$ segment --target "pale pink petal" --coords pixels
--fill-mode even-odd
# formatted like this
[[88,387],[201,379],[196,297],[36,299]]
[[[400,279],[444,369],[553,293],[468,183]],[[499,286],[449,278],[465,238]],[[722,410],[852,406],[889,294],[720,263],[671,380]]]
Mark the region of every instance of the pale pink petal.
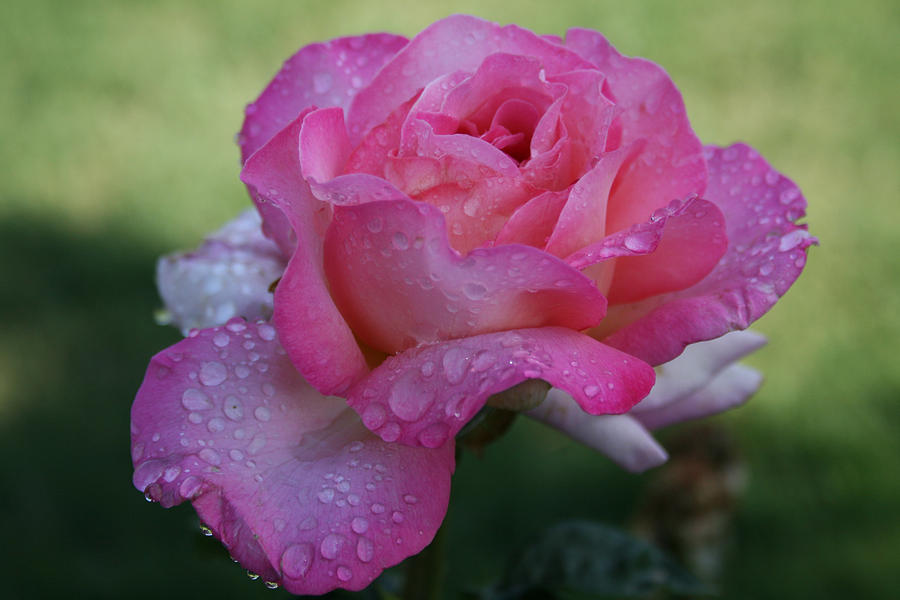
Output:
[[796,185],[773,169],[750,147],[740,144],[725,149],[709,147],[710,182],[706,197],[720,208],[725,216],[729,246],[726,253],[711,273],[694,286],[682,291],[648,299],[640,303],[622,306],[621,311],[611,311],[605,320],[618,324],[614,334],[601,336],[605,342],[654,364],[667,362],[679,354],[687,344],[718,337],[731,330],[745,328],[771,308],[800,274],[806,262],[806,248],[816,242],[803,225],[794,223],[805,214],[805,200]]
[[541,379],[570,393],[584,410],[592,414],[624,413],[648,393],[654,381],[653,369],[635,358],[613,350],[578,332],[558,327],[545,327],[487,334],[414,347],[400,354],[390,357],[349,392],[348,401],[362,416],[363,423],[386,441],[397,441],[409,445],[439,446],[451,437],[481,409],[490,395],[503,391],[527,379]]
[[304,47],[288,60],[257,100],[246,107],[246,116],[239,138],[243,162],[273,136],[292,121],[306,108],[331,106],[347,108],[360,89],[368,85],[377,71],[408,42],[404,37],[389,34],[371,34],[362,36],[341,38]]
[[369,432],[342,399],[323,396],[305,382],[278,346],[274,328],[266,323],[249,324],[235,318],[224,327],[201,331],[154,357],[132,408],[132,452],[135,468],[134,485],[149,498],[167,507],[189,500],[203,522],[244,567],[296,594],[321,594],[338,587],[355,590],[363,589],[384,569],[423,549],[432,539],[445,514],[454,462],[452,442],[433,450],[386,444]]
[[369,86],[354,98],[349,112],[348,121],[352,139],[359,140],[371,128],[385,120],[392,110],[416,94],[430,82],[443,75],[461,70],[473,73],[487,56],[500,52],[511,54],[537,57],[549,74],[569,71],[581,68],[589,68],[590,64],[572,51],[541,38],[529,31],[514,25],[501,26],[471,16],[455,15],[438,21],[421,32],[376,75]]
[[701,144],[691,129],[680,93],[662,68],[645,59],[624,57],[598,32],[572,28],[566,35],[566,45],[597,66],[607,78],[609,94],[622,111],[618,118],[622,128],[621,144],[627,145],[637,140],[645,140],[641,153],[625,165],[613,192],[608,209],[608,232],[615,232],[647,219],[651,213],[671,200],[693,194],[704,195],[707,173]]
[[543,249],[549,240],[563,207],[568,199],[569,190],[556,192],[550,191],[539,194],[518,208],[506,222],[495,240],[495,245],[506,244],[524,244]]
[[604,454],[625,469],[632,472],[639,472],[661,465],[668,459],[668,455],[648,431],[634,418],[628,414],[616,415],[587,415],[568,393],[563,390],[552,388],[543,403],[524,414],[556,429],[591,448]]
[[560,260],[529,246],[507,245],[474,250],[463,258],[450,247],[440,210],[408,199],[337,208],[325,243],[325,267],[333,298],[358,337],[374,348],[393,354],[416,345],[496,331],[529,327],[558,326],[579,330],[597,323],[604,316],[605,300],[590,280]]
[[199,248],[191,252],[169,254],[158,259],[156,275],[158,288],[168,313],[168,321],[177,326],[186,334],[191,328],[203,328],[222,324],[236,315],[251,319],[269,318],[272,313],[272,295],[268,286],[282,274],[286,262],[275,244],[262,235],[260,218],[256,211],[249,209],[209,236]]
[[713,378],[706,386],[687,397],[678,401],[656,409],[629,413],[649,429],[656,429],[689,420],[704,418],[739,406],[758,390],[764,378],[758,371],[740,364],[735,364],[726,368]]
[[660,409],[690,397],[704,388],[724,369],[765,345],[767,339],[762,335],[750,330],[730,332],[717,339],[691,344],[676,358],[656,368],[657,374],[656,381],[650,393],[632,409],[631,413],[635,415]]
[[297,240],[296,249],[275,291],[274,321],[282,343],[299,371],[321,393],[340,393],[368,371],[364,358],[349,327],[334,304],[328,289],[323,268],[323,237],[330,218],[331,206],[315,198],[301,175],[299,152],[302,122],[298,119],[281,131],[246,162],[241,178],[265,204],[279,208],[290,222]]

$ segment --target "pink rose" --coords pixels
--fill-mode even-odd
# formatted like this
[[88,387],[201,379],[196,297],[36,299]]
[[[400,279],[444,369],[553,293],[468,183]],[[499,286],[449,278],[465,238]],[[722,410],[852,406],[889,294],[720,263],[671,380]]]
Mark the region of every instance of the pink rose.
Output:
[[[547,401],[529,413],[604,450],[629,468],[642,469],[665,458],[645,429],[722,409],[746,399],[759,379],[726,367],[758,342],[713,342],[719,350],[670,363],[675,375],[638,406],[654,385],[654,366],[674,360],[687,345],[745,328],[770,308],[801,272],[812,237],[797,223],[806,205],[798,189],[747,146],[704,148],[691,130],[679,92],[662,69],[646,60],[623,57],[597,32],[571,29],[565,40],[458,15],[435,23],[411,40],[381,33],[306,46],[288,61],[256,102],[248,106],[240,140],[246,182],[268,238],[212,239],[199,251],[160,270],[160,287],[178,324],[207,326],[154,358],[135,402],[131,419],[136,486],[167,507],[190,499],[205,523],[245,567],[297,594],[364,588],[385,568],[420,550],[431,540],[446,511],[455,435],[493,395],[531,378],[554,385]],[[287,261],[270,305],[259,281],[264,274],[279,271],[281,258]],[[204,283],[194,294],[172,283],[178,279]],[[264,320],[273,309],[272,323],[224,319],[233,315]]]

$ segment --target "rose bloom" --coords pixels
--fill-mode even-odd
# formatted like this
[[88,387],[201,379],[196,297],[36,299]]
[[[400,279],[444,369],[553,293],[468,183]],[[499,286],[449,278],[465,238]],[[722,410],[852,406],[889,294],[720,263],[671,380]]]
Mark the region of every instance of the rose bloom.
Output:
[[257,208],[216,233],[195,253],[164,258],[159,265],[159,287],[175,322],[190,331],[188,337],[153,358],[131,412],[135,486],[166,507],[190,500],[205,524],[245,568],[298,594],[319,594],[338,587],[356,590],[431,541],[446,511],[454,462],[454,436],[493,396],[527,380],[540,379],[554,386],[544,402],[527,413],[599,449],[633,471],[659,464],[666,457],[647,430],[719,411],[744,401],[759,385],[758,373],[732,363],[761,345],[762,338],[742,330],[769,309],[800,274],[813,239],[798,221],[806,205],[797,187],[746,145],[704,147],[693,133],[678,89],[657,64],[619,54],[600,33],[574,28],[563,39],[456,15],[437,22],[412,39],[378,33],[307,46],[290,58],[247,112],[240,138],[244,181]]

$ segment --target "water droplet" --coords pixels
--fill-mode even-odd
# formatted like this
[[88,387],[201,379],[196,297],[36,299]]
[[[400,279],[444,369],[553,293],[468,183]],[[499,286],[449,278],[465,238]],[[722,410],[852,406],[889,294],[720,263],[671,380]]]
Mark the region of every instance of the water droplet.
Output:
[[409,241],[406,235],[402,232],[395,232],[392,237],[392,244],[396,249],[400,250],[404,250],[408,249],[409,245]]
[[200,382],[206,386],[216,386],[222,383],[227,377],[227,371],[226,366],[219,362],[208,362],[203,364],[200,370],[199,377]]
[[186,477],[179,487],[179,493],[184,499],[191,500],[199,493],[202,483],[199,478],[192,476]]
[[427,361],[421,365],[420,370],[423,377],[428,378],[432,376],[434,372],[435,364],[431,361]]
[[244,459],[244,455],[242,451],[238,449],[231,449],[229,452],[229,456],[232,460],[236,462],[240,461]]
[[309,569],[312,563],[314,554],[312,546],[307,543],[300,543],[289,546],[284,552],[281,557],[281,570],[288,578],[295,579],[305,576]]
[[483,284],[476,282],[470,282],[464,285],[463,290],[464,295],[471,300],[479,300],[484,298],[487,293],[487,288]]
[[370,508],[371,512],[374,514],[380,514],[384,513],[386,509],[384,505],[378,503],[374,503]]
[[759,274],[764,277],[771,275],[775,268],[774,262],[766,262],[760,266],[759,270]]
[[269,589],[278,589],[279,585],[277,582],[269,581],[264,581],[263,583],[266,588]]
[[335,494],[335,490],[332,488],[325,488],[318,493],[317,496],[320,502],[327,504],[332,502],[334,498]]
[[387,417],[387,412],[382,404],[371,403],[363,412],[362,419],[367,428],[371,430],[376,430],[383,426]]
[[649,232],[641,232],[628,235],[623,243],[628,250],[641,253],[650,251],[656,241],[654,235]]
[[223,411],[227,418],[236,422],[242,420],[243,416],[243,408],[241,400],[235,396],[229,396],[225,399]]
[[349,446],[348,450],[353,453],[358,452],[364,448],[364,443],[361,441],[356,441],[352,442]]
[[247,570],[246,573],[249,579],[253,581],[255,581],[259,579],[259,575],[251,571]]
[[250,369],[245,365],[238,365],[233,368],[237,377],[241,379],[245,379],[250,373]]
[[412,505],[417,503],[418,501],[417,497],[411,494],[407,494],[403,496],[403,501],[408,504]]
[[449,436],[449,428],[446,424],[438,422],[428,426],[418,434],[418,441],[427,448],[437,448],[443,445]]
[[182,404],[184,408],[191,411],[208,410],[214,406],[206,394],[199,390],[194,388],[188,388],[182,395]]
[[483,350],[476,353],[472,361],[471,367],[473,372],[479,373],[487,370],[493,366],[496,362],[496,357],[491,351]]
[[227,333],[223,332],[218,332],[213,338],[213,344],[216,346],[221,348],[226,346],[229,344],[230,338]]
[[332,75],[326,72],[314,74],[313,79],[313,88],[316,94],[325,94],[331,89],[332,83]]
[[397,524],[403,523],[404,517],[402,513],[398,511],[394,511],[391,517],[393,522]]
[[263,406],[258,406],[254,411],[254,415],[256,419],[262,422],[268,422],[271,418],[271,412],[267,407]]
[[593,385],[586,385],[583,389],[584,394],[588,397],[592,398],[598,394],[600,390],[599,386]]
[[210,448],[203,448],[198,454],[199,458],[212,465],[217,466],[221,463],[221,458],[219,454],[214,450]]
[[383,228],[383,221],[380,217],[376,217],[367,223],[367,227],[370,232],[375,233],[379,233]]
[[341,551],[344,541],[343,536],[336,534],[330,534],[324,538],[320,546],[320,552],[323,557],[330,560],[335,559]]
[[199,528],[202,535],[206,537],[212,537],[213,533],[211,529],[206,525],[204,523],[200,523],[200,524]]
[[401,428],[399,424],[394,422],[389,422],[382,427],[378,432],[383,440],[390,443],[397,441],[401,434]]
[[212,433],[218,433],[224,430],[225,426],[225,421],[220,418],[212,418],[207,424],[207,429]]
[[401,419],[408,422],[413,422],[419,419],[426,411],[433,401],[434,397],[431,392],[417,390],[410,384],[404,385],[401,381],[394,385],[388,400],[388,404],[395,415]]
[[352,577],[352,570],[345,566],[339,566],[336,571],[338,579],[344,582],[349,581]]
[[270,324],[263,323],[258,326],[257,331],[260,338],[265,341],[270,341],[274,340],[276,336],[276,332],[274,328]]
[[357,543],[356,552],[360,561],[367,563],[373,559],[374,555],[374,544],[368,538],[360,537]]
[[458,384],[464,380],[468,367],[467,356],[465,352],[459,348],[450,348],[444,355],[442,359],[442,364],[447,381],[451,384]]
[[354,532],[358,534],[362,534],[366,532],[369,527],[369,523],[367,519],[363,517],[355,517],[351,523],[351,528]]

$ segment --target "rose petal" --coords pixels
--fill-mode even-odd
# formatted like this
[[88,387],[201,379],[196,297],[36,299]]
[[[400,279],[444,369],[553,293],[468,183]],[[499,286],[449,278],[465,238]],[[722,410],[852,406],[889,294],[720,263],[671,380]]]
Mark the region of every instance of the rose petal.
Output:
[[713,271],[697,284],[683,291],[656,297],[610,311],[605,321],[618,323],[617,331],[603,341],[652,364],[661,364],[679,355],[687,344],[718,337],[731,330],[745,328],[771,308],[800,274],[806,261],[805,249],[817,241],[807,231],[805,226],[794,223],[805,214],[805,200],[796,185],[776,171],[749,146],[738,144],[725,149],[709,147],[710,184],[706,196],[720,208],[725,216],[729,248]]
[[316,199],[301,175],[299,150],[302,122],[298,119],[280,132],[248,160],[241,174],[241,179],[262,199],[281,210],[290,222],[297,239],[297,247],[275,292],[274,321],[283,345],[297,368],[310,384],[323,393],[339,393],[368,371],[364,358],[350,329],[334,304],[326,284],[322,259],[323,236],[329,220],[330,206]]
[[357,335],[370,346],[393,354],[416,345],[495,331],[527,327],[560,326],[580,330],[598,322],[604,314],[605,300],[590,280],[552,256],[528,246],[508,245],[474,250],[464,259],[450,248],[441,212],[433,207],[408,200],[400,200],[337,208],[325,244],[325,266],[332,296]]
[[555,388],[551,389],[543,403],[524,414],[560,431],[585,445],[606,455],[622,467],[631,472],[640,472],[663,464],[668,458],[667,453],[644,427],[634,418],[628,414],[618,415],[586,415],[567,392]]
[[305,179],[325,182],[339,175],[343,170],[351,151],[344,120],[343,110],[339,108],[326,108],[312,111],[304,118],[299,138],[300,152],[299,150],[301,172]]
[[531,32],[514,25],[501,26],[471,16],[455,15],[438,21],[421,32],[374,77],[371,84],[353,99],[347,120],[352,139],[359,140],[371,128],[384,120],[393,109],[410,98],[434,79],[451,72],[462,71],[474,72],[487,56],[500,52],[516,55],[533,56],[540,59],[549,74],[590,67],[589,63],[570,50],[543,39]]
[[268,288],[284,271],[285,261],[276,245],[262,235],[260,218],[256,211],[249,209],[206,238],[203,244],[193,252],[169,254],[160,258],[157,264],[157,287],[169,313],[170,321],[186,333],[193,328],[203,328],[221,324],[236,315],[251,319],[268,318],[272,313],[272,295]]
[[678,357],[656,368],[657,374],[656,381],[650,393],[632,409],[631,413],[635,415],[660,409],[689,397],[707,386],[722,370],[765,345],[767,339],[762,335],[750,330],[729,332],[719,338],[690,345]]
[[682,198],[690,194],[703,195],[707,177],[702,145],[691,129],[680,93],[662,67],[644,59],[623,57],[599,32],[572,28],[567,32],[566,45],[597,66],[607,78],[608,88],[617,106],[624,110],[619,117],[622,130],[621,144],[627,145],[637,140],[645,140],[641,154],[626,165],[616,185],[609,204],[607,231],[615,232],[646,219],[653,211],[675,198]]
[[610,189],[619,169],[628,154],[623,148],[606,154],[573,186],[545,249],[554,256],[565,257],[603,238],[605,234],[606,210]]
[[758,390],[763,380],[762,376],[758,371],[740,364],[736,364],[728,367],[715,376],[706,386],[689,396],[680,400],[652,410],[633,411],[629,413],[649,429],[655,429],[681,422],[710,416],[741,405]]
[[549,240],[563,207],[568,199],[569,190],[558,192],[545,192],[534,197],[517,209],[504,225],[495,240],[495,245],[519,243],[543,249]]
[[370,583],[382,570],[423,549],[430,542],[444,516],[448,504],[450,477],[454,467],[453,443],[431,450],[386,444],[366,430],[341,399],[324,397],[303,381],[276,342],[274,328],[265,323],[249,324],[236,318],[223,327],[203,331],[158,354],[151,363],[132,410],[132,449],[135,466],[134,485],[167,508],[189,499],[202,520],[245,567],[295,594],[320,594],[339,587],[358,591]]
[[389,158],[386,167],[387,178],[397,187],[416,200],[438,207],[444,214],[451,243],[457,251],[465,253],[495,238],[512,212],[527,200],[530,193],[514,160],[487,141],[464,134],[435,135],[429,123],[419,119],[411,119],[404,125],[408,154]]
[[482,407],[490,395],[503,391],[527,379],[541,379],[569,392],[583,409],[592,414],[625,412],[647,394],[653,384],[654,372],[647,364],[613,350],[578,332],[558,327],[544,327],[486,334],[415,347],[389,358],[349,392],[348,401],[362,416],[364,424],[387,441],[413,445],[438,446],[458,432]]
[[406,38],[390,34],[370,34],[361,36],[340,38],[326,43],[319,43],[306,46],[285,62],[283,67],[255,102],[247,106],[245,119],[239,138],[243,163],[254,152],[307,108],[332,106],[347,108],[358,92],[370,82],[377,71],[393,56],[408,43]]

